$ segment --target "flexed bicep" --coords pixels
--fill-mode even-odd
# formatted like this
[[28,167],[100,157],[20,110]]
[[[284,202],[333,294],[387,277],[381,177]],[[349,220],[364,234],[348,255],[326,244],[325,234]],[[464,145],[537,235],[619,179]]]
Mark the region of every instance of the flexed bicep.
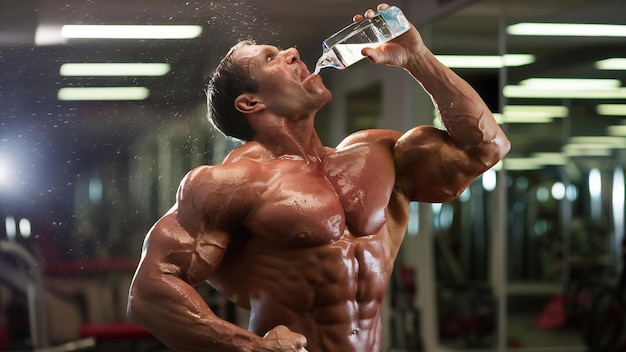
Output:
[[420,126],[409,131],[399,138],[394,149],[394,158],[396,169],[396,186],[410,201],[435,202],[443,202],[452,200],[459,196],[463,191],[474,179],[488,168],[476,155],[472,155],[472,151],[463,151],[454,143],[446,132],[430,126]]

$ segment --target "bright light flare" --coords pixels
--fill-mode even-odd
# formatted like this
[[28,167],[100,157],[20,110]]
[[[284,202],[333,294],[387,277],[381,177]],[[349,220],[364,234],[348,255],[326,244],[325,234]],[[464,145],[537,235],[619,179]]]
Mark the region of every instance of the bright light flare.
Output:
[[11,185],[13,178],[12,172],[13,168],[12,162],[6,156],[0,155],[0,189],[11,187]]

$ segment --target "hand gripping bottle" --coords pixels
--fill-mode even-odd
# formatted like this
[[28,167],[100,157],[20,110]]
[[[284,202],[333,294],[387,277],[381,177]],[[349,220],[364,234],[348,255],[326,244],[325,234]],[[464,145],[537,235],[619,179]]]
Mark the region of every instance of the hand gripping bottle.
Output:
[[374,17],[353,23],[322,42],[323,52],[316,65],[315,74],[319,73],[322,68],[331,67],[338,69],[344,69],[365,57],[361,54],[361,50],[365,47],[375,48],[392,39],[404,33],[410,29],[410,24],[400,9],[393,6],[377,13]]

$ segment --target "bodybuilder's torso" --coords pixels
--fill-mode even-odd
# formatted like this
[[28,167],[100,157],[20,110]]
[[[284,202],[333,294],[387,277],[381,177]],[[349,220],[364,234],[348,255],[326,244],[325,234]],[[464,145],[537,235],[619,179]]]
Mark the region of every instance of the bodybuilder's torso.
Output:
[[394,223],[393,229],[403,229],[406,225],[406,213],[395,210],[389,215],[390,200],[400,197],[394,190],[395,176],[391,149],[383,143],[374,144],[358,143],[339,150],[329,150],[321,162],[308,162],[298,157],[288,157],[259,161],[253,182],[244,187],[251,187],[249,193],[256,195],[251,211],[240,230],[233,234],[226,255],[210,281],[217,288],[240,305],[251,309],[250,330],[262,336],[279,323],[307,336],[309,351],[375,351],[380,349],[380,307],[390,276],[400,240],[396,237],[404,234],[390,233],[389,220]]

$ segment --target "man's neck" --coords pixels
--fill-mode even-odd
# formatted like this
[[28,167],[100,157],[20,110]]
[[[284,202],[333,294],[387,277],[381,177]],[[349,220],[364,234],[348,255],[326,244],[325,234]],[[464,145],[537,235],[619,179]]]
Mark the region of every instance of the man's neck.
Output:
[[319,162],[323,159],[324,148],[313,126],[313,118],[295,121],[281,118],[277,119],[257,130],[255,134],[254,140],[261,144],[277,158],[284,156],[295,156],[300,157],[309,162]]

